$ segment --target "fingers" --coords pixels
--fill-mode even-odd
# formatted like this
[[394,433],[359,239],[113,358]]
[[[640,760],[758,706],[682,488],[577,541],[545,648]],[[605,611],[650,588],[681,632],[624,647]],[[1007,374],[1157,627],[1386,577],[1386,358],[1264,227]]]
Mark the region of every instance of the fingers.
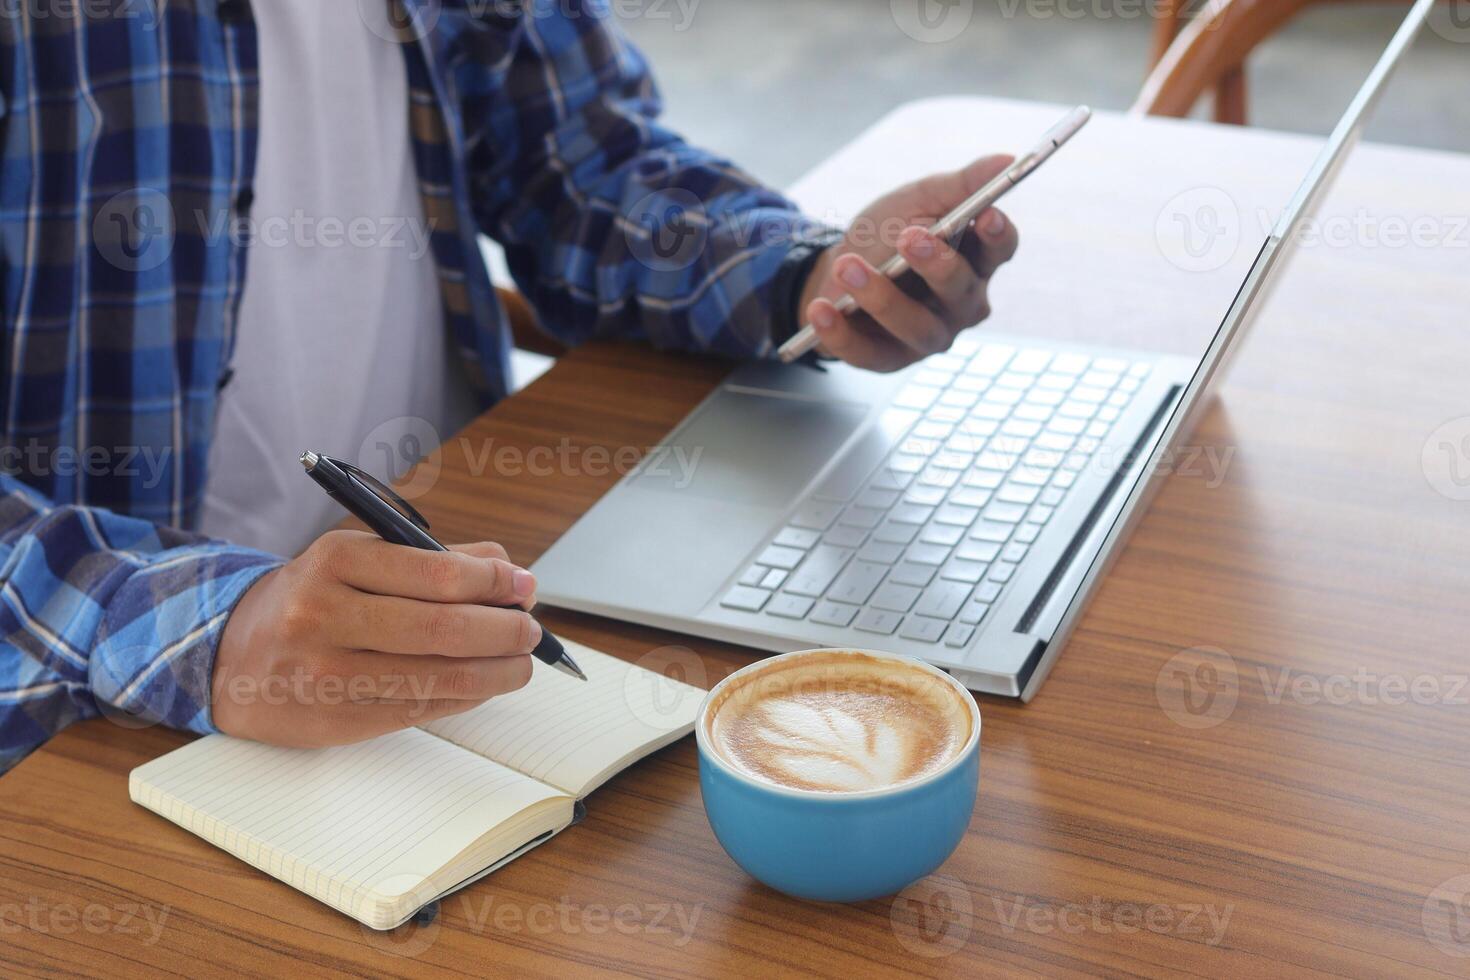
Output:
[[482,702],[490,698],[519,689],[529,681],[532,673],[532,658],[527,655],[477,658],[456,658],[433,655],[414,656],[354,650],[342,652],[329,660],[326,669],[343,692],[343,701],[358,704],[382,701],[424,702],[442,700]]
[[981,214],[974,224],[974,235],[966,234],[966,240],[977,245],[966,257],[979,277],[987,281],[1003,263],[1008,261],[1016,254],[1019,244],[1019,234],[1015,226],[1001,210],[991,207]]
[[936,219],[950,211],[1000,174],[1014,162],[1014,157],[1007,155],[992,155],[979,158],[959,170],[933,174],[923,178],[914,185],[917,191],[921,208]]
[[860,256],[850,254],[837,259],[834,272],[865,314],[913,353],[922,356],[947,350],[958,327],[951,327],[930,307],[904,293],[895,282],[884,276]]
[[320,537],[307,552],[318,575],[367,593],[445,603],[472,603],[507,606],[527,603],[534,597],[536,583],[533,574],[508,562],[503,548],[493,542],[462,546],[447,552],[426,551],[386,542],[374,535],[356,531],[334,531]]
[[370,650],[385,653],[470,658],[517,656],[530,653],[540,641],[543,629],[529,614],[518,609],[494,608],[480,605],[428,602],[392,596],[370,595],[349,592],[339,596],[331,615],[337,622],[328,625],[338,648]]
[[989,314],[986,284],[967,260],[946,242],[922,228],[913,227],[906,230],[899,238],[899,251],[928,287],[934,302],[944,314],[945,321],[953,328],[963,328],[985,319]]
[[881,331],[864,330],[839,311],[830,300],[823,298],[813,301],[808,308],[807,315],[815,330],[822,348],[830,355],[860,368],[882,372],[898,370],[914,360],[913,352],[895,338]]

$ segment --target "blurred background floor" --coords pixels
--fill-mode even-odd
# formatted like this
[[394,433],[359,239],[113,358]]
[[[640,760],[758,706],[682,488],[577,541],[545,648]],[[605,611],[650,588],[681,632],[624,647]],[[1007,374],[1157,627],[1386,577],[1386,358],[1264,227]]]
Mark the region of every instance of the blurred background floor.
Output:
[[[978,94],[1125,109],[1133,102],[1146,71],[1155,4],[1149,0],[612,0],[630,35],[650,57],[667,102],[666,120],[692,141],[726,155],[773,186],[786,186],[898,104],[931,95]],[[1256,51],[1248,66],[1251,125],[1325,135],[1341,114],[1408,8],[1402,3],[1322,7],[1303,15]],[[1470,152],[1470,27],[1447,8],[1435,11],[1435,30],[1425,32],[1376,114],[1368,139]],[[927,30],[915,15],[922,5],[931,15]],[[951,39],[920,41],[910,35],[933,37],[956,33]]]

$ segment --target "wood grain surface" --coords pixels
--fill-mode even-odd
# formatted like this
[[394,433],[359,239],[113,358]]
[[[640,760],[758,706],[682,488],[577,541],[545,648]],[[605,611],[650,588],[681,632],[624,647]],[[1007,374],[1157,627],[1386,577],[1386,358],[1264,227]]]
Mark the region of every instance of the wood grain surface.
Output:
[[[70,728],[0,781],[0,973],[483,975],[954,975],[1463,976],[1470,970],[1470,694],[1465,641],[1470,625],[1470,413],[1464,380],[1470,353],[1468,261],[1447,230],[1470,176],[1466,158],[1371,146],[1362,149],[1328,208],[1439,219],[1439,240],[1397,248],[1350,242],[1304,250],[1192,445],[1129,545],[1034,703],[983,697],[982,781],[969,834],[938,873],[899,897],[840,907],[791,900],[750,880],[720,851],[701,809],[692,739],[660,751],[591,795],[588,820],[444,903],[434,924],[376,935],[127,801],[126,773],[188,737],[97,720]],[[529,564],[618,479],[614,465],[655,444],[724,375],[725,364],[626,345],[594,344],[563,358],[549,374],[451,438],[406,482],[444,540],[496,539]],[[1230,270],[1193,273],[1157,264],[1156,216],[1180,188],[1160,178],[1127,184],[1117,205],[1082,188],[1018,198],[1013,212],[1026,240],[998,319],[1020,330],[1028,294],[1042,319],[1070,309],[1075,333],[1109,329],[1164,345],[1185,322],[1218,317]],[[1084,156],[1122,173],[1141,156],[1169,159],[1247,176],[1310,156],[1311,141],[1186,123],[1110,120]],[[549,609],[545,621],[568,637],[709,686],[757,656],[749,650]],[[877,127],[875,139],[921,139],[968,112],[977,145],[1017,145],[1053,111],[979,99],[917,105]],[[829,202],[811,181],[797,189],[812,207],[837,210],[898,168],[873,165],[860,142],[833,161]],[[1098,253],[1093,269],[1054,259]],[[1257,198],[1230,190],[1244,214]],[[1109,177],[1078,171],[1079,186]]]

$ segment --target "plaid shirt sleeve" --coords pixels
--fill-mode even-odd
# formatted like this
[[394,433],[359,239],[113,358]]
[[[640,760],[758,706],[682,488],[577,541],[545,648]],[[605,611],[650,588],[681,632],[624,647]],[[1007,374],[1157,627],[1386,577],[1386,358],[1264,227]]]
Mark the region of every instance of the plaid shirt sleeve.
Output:
[[770,355],[773,289],[779,266],[795,242],[823,230],[789,201],[719,158],[695,148],[655,121],[662,104],[642,55],[623,38],[600,0],[572,0],[558,4],[530,4],[500,51],[485,50],[474,72],[460,76],[471,191],[480,227],[504,246],[512,275],[535,307],[543,327],[567,343],[608,336],[643,338],[657,345],[748,357]]
[[9,475],[0,475],[0,773],[5,771],[70,722],[104,713],[133,728],[156,723],[199,732],[212,732],[209,692],[215,651],[226,620],[236,601],[258,578],[282,562],[274,556],[217,542],[97,508],[54,505]]

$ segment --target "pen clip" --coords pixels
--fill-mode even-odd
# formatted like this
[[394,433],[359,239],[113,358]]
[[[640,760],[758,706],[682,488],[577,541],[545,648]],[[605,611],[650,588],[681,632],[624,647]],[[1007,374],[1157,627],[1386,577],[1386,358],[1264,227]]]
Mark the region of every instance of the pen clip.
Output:
[[397,509],[421,530],[428,531],[430,526],[427,520],[410,504],[392,489],[359,467],[339,459],[325,457],[352,477],[363,483]]

